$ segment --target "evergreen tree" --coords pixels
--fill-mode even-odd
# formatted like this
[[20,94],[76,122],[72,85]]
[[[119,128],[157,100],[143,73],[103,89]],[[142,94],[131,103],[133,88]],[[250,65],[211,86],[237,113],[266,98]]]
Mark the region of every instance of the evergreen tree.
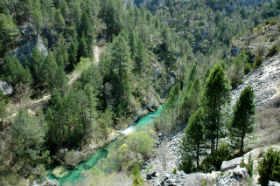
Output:
[[[184,156],[188,156],[194,152],[196,160],[197,168],[199,167],[199,157],[201,154],[201,149],[204,142],[204,133],[203,129],[204,121],[204,111],[200,108],[191,116],[185,129],[183,139],[182,137],[182,142],[181,146],[182,154]],[[183,158],[184,160],[184,157],[182,157]]]
[[224,123],[222,120],[223,114],[223,110],[226,106],[226,105],[230,100],[230,96],[229,92],[230,90],[230,86],[226,77],[224,73],[223,69],[220,65],[216,65],[212,70],[208,78],[207,77],[204,93],[203,104],[205,112],[206,117],[206,121],[204,127],[205,127],[206,137],[210,142],[211,144],[211,154],[212,154],[217,150],[219,137],[220,137],[220,133]]
[[66,86],[66,81],[67,79],[66,74],[63,68],[58,66],[56,69],[55,80],[56,80],[55,87],[56,88],[62,92],[65,90]]
[[113,71],[117,77],[117,82],[114,83],[113,86],[117,95],[116,94],[118,104],[120,104],[122,109],[126,108],[128,104],[130,91],[129,78],[131,72],[131,68],[130,49],[127,42],[123,36],[121,35],[120,35],[114,39],[112,45],[112,54],[111,52],[112,60],[112,67]]
[[135,59],[136,55],[137,55],[136,52],[137,49],[135,49],[139,47],[139,43],[137,43],[136,36],[135,32],[131,31],[130,33],[129,31],[129,43],[131,50],[131,58],[134,59]]
[[69,55],[69,70],[72,70],[74,68],[78,61],[77,56],[78,58],[78,52],[79,46],[77,45],[79,45],[76,39],[72,40],[72,41],[68,51]]
[[3,69],[3,73],[5,80],[12,84],[14,86],[18,85],[19,84],[24,84],[28,85],[31,84],[32,80],[31,75],[29,69],[25,69],[22,65],[17,58],[12,57],[8,56],[5,56],[4,60]]
[[198,109],[200,97],[201,97],[201,84],[198,78],[193,82],[194,81],[189,81],[188,85],[183,91],[184,95],[183,96],[183,101],[181,102],[180,109],[180,119],[182,120],[182,124],[183,123],[187,122],[190,116]]
[[65,68],[68,67],[69,63],[69,55],[64,43],[64,39],[62,39],[61,43],[57,48],[56,57],[56,61],[57,65],[63,68],[63,69],[67,69]]
[[84,37],[86,42],[87,42],[88,49],[89,48],[91,48],[93,44],[94,33],[91,21],[90,22],[90,18],[87,13],[88,12],[84,12],[81,18],[81,22],[78,29],[78,34],[79,38],[80,38]]
[[144,44],[140,38],[137,44],[137,49],[135,57],[136,67],[136,69],[140,72],[141,72],[143,68],[146,64],[146,53]]
[[41,74],[44,80],[45,86],[50,92],[52,92],[56,86],[57,81],[56,76],[57,65],[55,60],[51,52],[46,58],[44,63],[42,67],[42,74]]
[[231,131],[235,137],[241,138],[240,139],[240,152],[243,153],[244,143],[244,139],[247,133],[251,132],[253,129],[254,118],[255,112],[254,96],[254,92],[252,88],[250,87],[246,87],[242,92],[239,98],[236,103],[234,110],[233,119],[231,125]]
[[33,80],[33,85],[38,88],[39,88],[44,84],[44,80],[41,75],[43,62],[44,62],[44,57],[38,49],[38,48],[35,47],[33,51],[31,59],[28,63],[28,66],[32,75],[34,82]]
[[122,27],[121,18],[121,12],[116,8],[122,6],[121,1],[119,0],[103,0],[101,6],[101,10],[100,15],[103,20],[107,26],[106,32],[108,40],[112,40],[113,39],[113,35],[118,35],[120,32]]
[[64,30],[65,26],[65,21],[60,11],[61,10],[57,10],[55,14],[54,22],[55,20],[54,26],[56,30],[60,32]]
[[178,102],[180,90],[180,85],[181,84],[177,83],[176,84],[170,91],[166,105],[168,110],[171,110],[172,116],[172,123],[174,123],[174,110],[177,110],[177,118],[178,116],[178,110],[179,110],[178,108],[179,104]]
[[36,117],[30,116],[26,110],[20,110],[17,114],[10,128],[9,133],[10,137],[9,146],[19,162],[20,160],[23,165],[19,168],[25,171],[26,167],[29,166],[36,167],[38,164],[47,163],[48,159],[44,158],[49,158],[44,155],[49,152],[45,148],[45,138],[47,130],[47,127],[42,119]]
[[38,36],[40,33],[40,31],[39,31],[42,26],[43,22],[43,18],[41,12],[41,7],[40,0],[32,0],[32,5],[31,3],[32,7],[31,16],[30,16],[32,21],[36,28],[37,34]]
[[13,21],[12,17],[7,15],[3,14],[0,13],[0,43],[5,43],[5,45],[3,44],[0,45],[0,56],[4,56],[4,55],[9,48],[11,44],[12,45],[14,44],[10,43],[12,44],[9,43],[15,39],[15,38],[19,33],[19,31],[17,27]]
[[88,50],[89,52],[89,48],[84,36],[80,39],[79,44],[78,59],[78,60],[82,57],[88,57],[90,56]]
[[100,73],[100,68],[97,66],[93,64],[91,64],[89,68],[84,71],[83,72],[80,79],[81,87],[82,88],[83,88],[87,85],[89,85],[93,88],[92,93],[94,96],[101,97],[101,95],[103,88],[103,78],[101,74]]

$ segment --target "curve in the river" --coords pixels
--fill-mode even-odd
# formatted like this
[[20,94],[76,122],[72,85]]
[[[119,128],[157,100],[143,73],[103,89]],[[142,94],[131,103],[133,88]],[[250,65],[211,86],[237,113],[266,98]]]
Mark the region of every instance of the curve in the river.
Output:
[[[106,157],[108,153],[107,146],[106,147],[99,149],[88,158],[87,160],[80,163],[72,170],[70,170],[68,174],[65,177],[61,178],[56,178],[53,174],[49,174],[48,178],[58,181],[61,186],[68,184],[77,185],[79,181],[84,178],[82,172],[86,170],[88,170],[95,166],[98,162],[99,160]],[[162,106],[160,106],[157,110],[157,111],[150,113],[142,117],[141,117],[139,121],[131,125],[127,128],[123,130],[120,131],[122,134],[127,135],[135,131],[143,130],[146,125],[150,123],[158,116],[162,113]]]

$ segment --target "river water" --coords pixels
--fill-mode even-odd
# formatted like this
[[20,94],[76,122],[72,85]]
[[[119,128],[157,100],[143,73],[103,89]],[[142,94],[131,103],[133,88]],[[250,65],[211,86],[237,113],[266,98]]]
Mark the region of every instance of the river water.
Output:
[[[79,182],[83,180],[84,176],[83,176],[82,172],[90,169],[94,167],[98,162],[100,160],[103,158],[107,158],[106,157],[108,153],[108,150],[107,146],[99,149],[94,153],[86,160],[78,164],[74,169],[70,170],[68,174],[62,178],[56,178],[51,172],[48,176],[49,179],[56,180],[61,186],[68,185],[79,185]],[[145,126],[155,120],[162,112],[162,106],[160,106],[157,110],[157,111],[150,113],[142,117],[141,117],[139,121],[135,123],[130,125],[129,127],[125,129],[120,131],[123,135],[127,135],[135,131],[139,131],[144,130]],[[113,141],[108,145],[110,145],[115,142]]]

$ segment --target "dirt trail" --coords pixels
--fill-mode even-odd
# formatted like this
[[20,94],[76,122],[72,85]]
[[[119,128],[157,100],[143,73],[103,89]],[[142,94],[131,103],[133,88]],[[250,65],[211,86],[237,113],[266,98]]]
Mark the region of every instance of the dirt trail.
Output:
[[99,64],[100,61],[101,47],[100,47],[96,45],[96,46],[93,47],[94,58],[95,60],[93,61],[97,64]]

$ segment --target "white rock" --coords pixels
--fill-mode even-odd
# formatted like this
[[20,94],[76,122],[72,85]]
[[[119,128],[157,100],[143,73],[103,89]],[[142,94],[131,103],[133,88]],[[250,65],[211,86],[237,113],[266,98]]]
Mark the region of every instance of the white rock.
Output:
[[269,182],[268,186],[280,186],[280,183],[278,182],[269,181]]

